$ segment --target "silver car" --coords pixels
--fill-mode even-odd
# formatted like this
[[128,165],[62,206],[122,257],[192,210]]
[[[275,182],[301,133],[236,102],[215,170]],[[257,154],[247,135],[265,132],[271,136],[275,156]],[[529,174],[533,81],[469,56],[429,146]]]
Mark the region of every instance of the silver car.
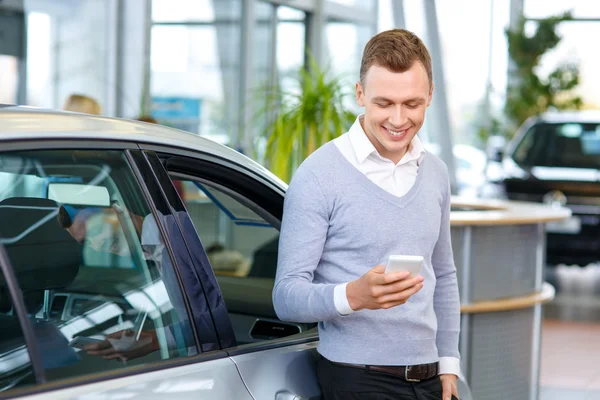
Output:
[[[279,229],[286,185],[261,166],[233,150],[197,136],[158,125],[70,113],[0,105],[0,324],[0,397],[71,399],[317,399],[321,397],[315,374],[318,335],[315,324],[281,322],[272,307],[271,294],[276,267]],[[461,398],[470,398],[467,385],[460,381]]]

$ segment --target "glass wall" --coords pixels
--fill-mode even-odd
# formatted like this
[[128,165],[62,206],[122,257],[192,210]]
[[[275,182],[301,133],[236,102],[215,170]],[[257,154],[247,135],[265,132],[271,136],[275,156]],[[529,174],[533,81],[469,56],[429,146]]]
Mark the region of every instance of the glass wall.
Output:
[[151,92],[152,115],[162,123],[211,138],[227,144],[230,132],[234,132],[239,116],[238,102],[240,54],[241,0],[205,1],[178,0],[175,5],[173,1],[154,0],[152,16],[154,23],[151,36]]
[[[159,122],[215,139],[258,159],[264,146],[261,137],[267,120],[263,108],[270,88],[279,85],[285,91],[297,90],[298,72],[304,65],[307,58],[308,17],[319,11],[313,7],[318,3],[302,5],[298,8],[283,6],[268,0],[243,1],[239,0],[177,0],[152,0],[152,15],[150,99],[152,114]],[[351,77],[348,81],[350,95],[357,75],[363,46],[374,31],[374,25],[352,20],[350,11],[365,10],[374,7],[376,1],[341,4],[327,1],[323,13],[325,24],[322,39],[329,57],[323,62],[334,74]]]
[[333,3],[337,3],[345,5],[356,6],[366,9],[371,9],[376,1],[378,0],[327,0]]
[[53,107],[53,103],[55,90],[53,83],[53,79],[55,75],[54,66],[52,61],[54,56],[55,48],[52,44],[53,20],[48,13],[32,12],[28,14],[27,51],[27,99],[30,106],[44,107],[49,108]]
[[16,57],[4,55],[0,55],[0,104],[15,104],[17,99],[18,73],[18,60]]
[[298,83],[299,71],[305,64],[306,12],[284,6],[278,6],[266,1],[261,1],[256,4],[255,12],[254,51],[252,59],[253,71],[249,85],[251,91],[250,100],[252,104],[252,125],[243,132],[247,136],[245,150],[248,155],[257,160],[262,160],[264,155],[266,140],[264,136],[269,117],[273,115],[272,105],[268,101],[269,97],[273,95],[275,88],[288,92],[295,92],[299,90]]
[[[283,90],[297,90],[298,71],[305,65],[308,49],[321,49],[326,56],[320,60],[322,67],[329,67],[333,74],[347,76],[350,94],[357,76],[362,48],[375,29],[377,0],[359,1],[301,0],[285,5],[273,0],[145,0],[121,2],[98,0],[25,1],[28,18],[27,105],[61,109],[68,95],[76,93],[92,97],[101,105],[103,115],[132,118],[148,112],[161,123],[208,137],[255,156],[263,126],[255,118],[260,109],[259,100],[269,86],[280,85]],[[0,60],[0,101],[12,103],[17,101],[18,62],[3,56]],[[349,105],[354,106],[353,94]]]
[[562,39],[556,48],[544,55],[540,63],[539,74],[545,77],[560,64],[566,62],[574,62],[580,65],[580,83],[576,91],[578,95],[582,96],[584,103],[584,108],[595,109],[600,108],[600,76],[597,72],[600,68],[600,59],[595,38],[599,37],[600,31],[600,6],[597,2],[585,0],[574,0],[567,2],[552,0],[545,1],[535,0],[526,0],[524,6],[525,17],[531,19],[544,18],[559,15],[570,10],[576,21],[561,23],[556,30]]
[[[111,33],[117,28],[110,19],[111,3],[103,0],[82,0],[78,1],[56,0],[51,2],[37,1],[26,1],[24,10],[27,18],[26,85],[26,105],[47,108],[61,108],[68,96],[75,93],[93,97],[104,109],[108,98],[107,93],[112,90],[117,90],[115,81],[109,72],[112,59],[109,52]],[[17,74],[13,71],[16,60],[7,61],[0,58],[0,101],[15,103],[17,99],[11,94],[14,90],[12,86],[16,84]]]
[[359,24],[346,21],[337,21],[332,19],[327,22],[326,28],[327,48],[329,57],[328,64],[332,74],[337,77],[341,78],[344,85],[348,93],[346,106],[358,114],[361,110],[356,103],[354,93],[355,83],[358,81],[360,72],[360,64],[364,47],[369,39],[374,33],[370,25]]
[[289,7],[279,6],[277,9],[277,19],[278,17],[277,30],[276,63],[279,82],[284,90],[293,90],[299,70],[303,67],[306,57],[305,39],[306,37],[306,13]]
[[55,33],[55,63],[56,67],[54,79],[55,93],[54,106],[61,107],[67,97],[73,93],[77,93],[89,96],[97,100],[104,109],[106,107],[107,97],[107,87],[112,86],[116,83],[107,74],[107,64],[104,57],[98,55],[108,55],[108,34],[111,29],[108,25],[108,4],[103,0],[86,0],[79,2],[70,2],[74,6],[57,9],[54,17],[57,22]]
[[[456,0],[451,3],[440,1],[436,2],[437,12],[449,113],[455,143],[465,143],[483,146],[483,143],[478,143],[477,132],[479,128],[486,125],[490,115],[501,115],[506,91],[506,80],[508,64],[507,45],[504,31],[509,22],[509,1],[477,0]],[[489,106],[486,101],[489,92]],[[464,10],[470,10],[466,14]]]

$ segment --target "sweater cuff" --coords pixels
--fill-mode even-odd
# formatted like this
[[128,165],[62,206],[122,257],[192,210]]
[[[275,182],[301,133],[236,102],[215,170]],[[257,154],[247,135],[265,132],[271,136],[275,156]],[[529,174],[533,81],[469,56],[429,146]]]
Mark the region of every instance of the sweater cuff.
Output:
[[343,316],[348,315],[356,311],[350,307],[347,297],[346,292],[346,287],[348,283],[337,285],[334,289],[334,301],[335,307],[338,313]]
[[460,378],[461,377],[460,368],[460,359],[453,357],[440,357],[439,364],[439,374],[453,374]]

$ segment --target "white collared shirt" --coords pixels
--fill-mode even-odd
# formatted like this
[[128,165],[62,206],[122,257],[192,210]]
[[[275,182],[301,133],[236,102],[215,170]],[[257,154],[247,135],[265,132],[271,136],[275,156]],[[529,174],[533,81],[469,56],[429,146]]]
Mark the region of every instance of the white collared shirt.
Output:
[[360,122],[363,116],[361,114],[347,133],[333,140],[339,150],[349,162],[378,186],[392,194],[400,197],[408,192],[415,182],[419,165],[426,153],[420,139],[416,135],[411,142],[409,149],[400,161],[396,164],[392,161],[380,155],[365,133]]
[[[363,130],[361,123],[364,115],[359,115],[349,131],[333,141],[344,157],[356,168],[374,183],[391,194],[400,197],[406,194],[415,183],[419,166],[425,155],[425,150],[420,140],[416,135],[412,140],[408,150],[399,162],[395,164],[394,162],[380,155]],[[334,287],[334,301],[337,311],[342,315],[347,315],[355,312],[350,306],[346,294],[347,282]],[[460,359],[452,357],[440,357],[440,374],[454,374],[460,377]]]

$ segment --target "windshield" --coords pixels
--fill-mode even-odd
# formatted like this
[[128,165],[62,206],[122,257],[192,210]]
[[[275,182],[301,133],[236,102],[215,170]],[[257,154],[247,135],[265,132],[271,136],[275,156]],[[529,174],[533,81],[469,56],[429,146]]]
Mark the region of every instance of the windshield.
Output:
[[600,122],[598,123],[568,123],[552,124],[544,123],[533,126],[525,135],[514,151],[513,158],[519,164],[526,166],[543,166],[600,169]]

